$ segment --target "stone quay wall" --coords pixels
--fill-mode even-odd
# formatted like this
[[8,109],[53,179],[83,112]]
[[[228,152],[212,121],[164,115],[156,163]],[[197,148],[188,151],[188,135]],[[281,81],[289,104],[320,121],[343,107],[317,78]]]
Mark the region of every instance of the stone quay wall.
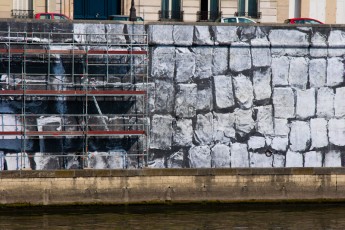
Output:
[[261,202],[345,202],[345,168],[287,168],[267,169],[262,168],[252,169],[153,169],[131,170],[85,170],[51,171],[2,171],[0,177],[1,188],[0,193],[0,204],[16,206],[35,205],[78,205],[101,204],[153,204],[211,202],[229,203],[246,202],[250,203]]

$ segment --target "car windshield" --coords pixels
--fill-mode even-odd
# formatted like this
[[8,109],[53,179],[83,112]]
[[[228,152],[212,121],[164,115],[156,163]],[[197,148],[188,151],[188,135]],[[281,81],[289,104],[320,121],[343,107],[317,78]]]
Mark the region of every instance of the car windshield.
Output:
[[236,23],[237,22],[236,18],[225,18],[224,21],[226,23]]
[[239,22],[242,23],[252,23],[254,22],[250,20],[245,18],[239,18]]

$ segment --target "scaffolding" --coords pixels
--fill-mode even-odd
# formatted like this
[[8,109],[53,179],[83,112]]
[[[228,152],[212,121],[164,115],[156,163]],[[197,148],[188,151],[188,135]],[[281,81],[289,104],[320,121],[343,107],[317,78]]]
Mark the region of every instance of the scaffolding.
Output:
[[[0,32],[0,109],[0,169],[8,168],[9,161],[16,165],[15,169],[19,170],[25,168],[35,169],[106,168],[139,168],[146,165],[148,153],[148,106],[147,97],[148,89],[147,58],[148,52],[147,35],[138,33],[117,34],[107,33],[102,34],[22,32],[14,32],[10,30]],[[16,160],[11,160],[11,155]]]

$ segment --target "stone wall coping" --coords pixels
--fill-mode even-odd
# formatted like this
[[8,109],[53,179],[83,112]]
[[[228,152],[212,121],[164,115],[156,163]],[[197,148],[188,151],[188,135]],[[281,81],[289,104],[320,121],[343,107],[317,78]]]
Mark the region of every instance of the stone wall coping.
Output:
[[250,175],[319,175],[345,175],[345,168],[337,168],[254,168],[242,168],[220,169],[147,169],[128,169],[130,170],[112,169],[108,170],[104,169],[97,170],[93,169],[75,170],[64,170],[30,171],[4,171],[0,172],[0,179],[13,178],[67,178],[90,177],[128,177],[172,176],[230,176],[237,175],[241,176]]

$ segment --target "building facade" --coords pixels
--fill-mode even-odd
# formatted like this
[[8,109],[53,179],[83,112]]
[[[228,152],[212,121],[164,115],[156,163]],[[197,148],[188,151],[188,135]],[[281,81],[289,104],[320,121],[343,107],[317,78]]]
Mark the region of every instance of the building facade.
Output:
[[[295,17],[311,17],[330,24],[341,24],[345,23],[345,0],[134,0],[137,16],[141,16],[147,21],[182,21],[186,22],[213,21],[222,16],[227,17],[236,15],[250,17],[262,23],[282,23],[285,19]],[[72,18],[76,19],[99,20],[106,20],[110,14],[116,14],[129,15],[132,0],[105,0],[101,1],[85,0],[0,0],[0,18],[32,18],[34,13],[43,12],[54,12],[63,13]]]

